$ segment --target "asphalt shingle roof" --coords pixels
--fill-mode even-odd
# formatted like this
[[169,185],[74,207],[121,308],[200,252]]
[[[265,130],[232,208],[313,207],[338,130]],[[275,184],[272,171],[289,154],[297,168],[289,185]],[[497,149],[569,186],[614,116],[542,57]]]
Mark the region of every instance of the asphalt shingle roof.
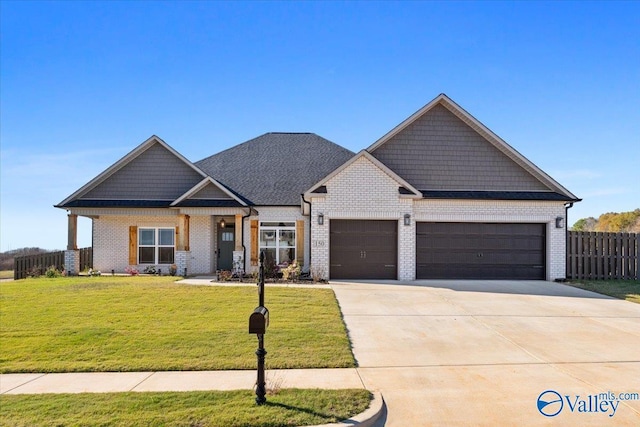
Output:
[[263,205],[300,205],[300,195],[351,158],[354,153],[313,133],[279,133],[273,132],[262,135],[195,163],[199,168],[251,204],[258,206]]

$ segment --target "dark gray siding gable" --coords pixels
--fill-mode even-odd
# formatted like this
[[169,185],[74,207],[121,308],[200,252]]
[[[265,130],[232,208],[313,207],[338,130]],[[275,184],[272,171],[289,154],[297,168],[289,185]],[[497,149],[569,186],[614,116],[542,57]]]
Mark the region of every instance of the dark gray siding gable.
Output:
[[202,175],[160,144],[156,143],[148,148],[82,196],[81,199],[144,200],[175,200],[203,179]]
[[229,195],[222,190],[216,186],[210,183],[202,189],[194,194],[193,196],[189,197],[189,199],[232,199]]
[[495,191],[549,191],[549,188],[442,105],[436,105],[384,144],[374,149],[371,154],[416,188],[420,190],[472,190]]

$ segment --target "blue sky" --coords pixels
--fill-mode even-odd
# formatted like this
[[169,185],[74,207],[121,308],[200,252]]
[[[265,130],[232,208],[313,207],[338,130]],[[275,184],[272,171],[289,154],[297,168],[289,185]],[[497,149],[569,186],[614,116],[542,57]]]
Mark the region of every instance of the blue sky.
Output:
[[[444,93],[584,201],[571,208],[569,225],[579,218],[640,208],[640,2],[52,2],[1,2],[0,7],[0,155],[0,251],[30,246],[64,250],[67,231],[66,212],[52,207],[155,133],[193,162],[269,131],[313,132],[355,151],[365,148],[439,94]],[[91,246],[90,220],[80,220],[79,246]]]

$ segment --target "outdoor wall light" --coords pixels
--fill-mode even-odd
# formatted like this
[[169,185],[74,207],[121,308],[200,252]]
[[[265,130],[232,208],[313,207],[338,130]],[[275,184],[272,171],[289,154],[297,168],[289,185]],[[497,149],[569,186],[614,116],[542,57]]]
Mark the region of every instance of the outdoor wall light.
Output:
[[560,228],[558,229],[564,228],[564,218],[562,217],[557,217],[555,221],[555,224],[556,228]]
[[225,228],[226,224],[224,219],[225,218],[221,219],[220,223],[220,227],[223,228]]
[[410,214],[405,214],[404,217],[404,224],[405,226],[409,226],[411,223]]
[[319,213],[318,215],[317,222],[318,220],[318,225],[323,225],[324,223],[324,217],[323,213]]

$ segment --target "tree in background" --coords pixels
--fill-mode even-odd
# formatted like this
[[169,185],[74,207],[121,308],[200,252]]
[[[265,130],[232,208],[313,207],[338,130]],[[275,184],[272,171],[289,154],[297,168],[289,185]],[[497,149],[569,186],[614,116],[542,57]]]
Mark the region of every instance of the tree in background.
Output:
[[571,228],[571,230],[576,231],[595,231],[595,228],[597,224],[598,220],[593,217],[589,217],[587,218],[583,218],[578,220]]
[[619,232],[640,233],[640,209],[636,209],[630,212],[615,213],[613,212],[602,214],[597,220],[592,217],[580,219],[575,223],[571,229],[574,231],[587,231],[610,232]]

